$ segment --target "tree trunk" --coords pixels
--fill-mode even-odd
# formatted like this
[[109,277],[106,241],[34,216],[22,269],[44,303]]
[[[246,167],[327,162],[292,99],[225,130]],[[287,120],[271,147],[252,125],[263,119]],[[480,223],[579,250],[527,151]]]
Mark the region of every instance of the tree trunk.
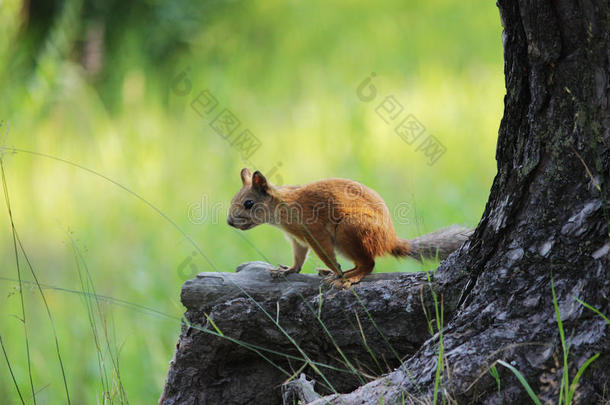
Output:
[[[506,82],[505,113],[500,127],[497,151],[498,170],[485,211],[468,248],[441,265],[438,274],[464,269],[470,275],[463,301],[443,332],[444,365],[441,394],[460,403],[526,403],[530,401],[524,388],[506,367],[497,365],[501,387],[487,370],[499,359],[504,359],[521,372],[542,401],[557,403],[564,369],[562,345],[554,309],[551,283],[553,279],[569,352],[567,363],[570,382],[579,366],[596,353],[601,355],[586,370],[576,390],[575,401],[585,404],[610,402],[610,324],[575,300],[579,299],[610,315],[610,220],[608,198],[610,179],[610,117],[608,98],[610,5],[607,1],[518,1],[500,0],[498,4],[505,29],[503,34]],[[434,372],[436,368],[439,338],[427,340],[417,353],[405,361],[401,369],[348,394],[321,403],[376,403],[383,395],[384,403],[400,403],[404,395],[412,399],[430,399],[434,394]]]
[[[607,0],[575,2],[559,1],[498,1],[505,31],[503,35],[507,94],[497,147],[498,170],[484,214],[471,240],[441,264],[432,283],[427,283],[426,275],[372,276],[354,288],[361,302],[351,292],[328,290],[318,293],[317,286],[300,291],[289,287],[267,296],[259,295],[263,307],[275,316],[279,301],[279,322],[310,359],[309,366],[300,371],[304,356],[241,290],[234,293],[235,300],[209,303],[184,300],[188,320],[211,329],[232,330],[234,338],[293,355],[301,361],[266,352],[265,356],[297,378],[304,370],[318,392],[347,392],[363,385],[352,393],[328,396],[312,403],[383,404],[430,402],[436,394],[458,403],[528,403],[528,394],[512,372],[496,360],[504,360],[521,372],[542,402],[558,402],[565,365],[571,383],[577,369],[595,354],[600,353],[580,379],[575,396],[576,403],[610,403],[610,326],[603,318],[580,303],[578,299],[610,316],[610,206],[607,199],[610,180],[610,111],[608,100],[610,5]],[[281,403],[280,384],[289,378],[256,353],[224,338],[212,337],[185,324],[166,386],[164,403]],[[351,369],[336,348],[331,336],[359,374],[320,368],[328,382],[310,367],[313,361],[345,370]],[[428,321],[442,301],[444,309],[444,329],[432,337]],[[566,364],[553,301],[552,282],[569,352]],[[442,334],[443,354],[440,382],[435,377]],[[399,368],[366,384],[360,380],[387,372],[402,362]],[[326,334],[317,316],[318,310],[330,334]],[[499,374],[497,381],[488,370],[494,366]],[[439,301],[436,307],[429,291],[434,291]],[[367,308],[376,324],[371,323],[363,307]],[[204,312],[213,315],[214,324],[205,318]]]

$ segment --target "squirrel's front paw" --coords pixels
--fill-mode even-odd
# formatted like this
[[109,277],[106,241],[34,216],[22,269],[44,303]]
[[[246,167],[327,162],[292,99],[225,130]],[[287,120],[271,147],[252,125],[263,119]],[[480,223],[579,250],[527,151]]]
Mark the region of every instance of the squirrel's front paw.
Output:
[[272,278],[278,278],[294,272],[295,272],[295,268],[288,266],[279,264],[278,267],[269,270],[269,274],[270,274]]

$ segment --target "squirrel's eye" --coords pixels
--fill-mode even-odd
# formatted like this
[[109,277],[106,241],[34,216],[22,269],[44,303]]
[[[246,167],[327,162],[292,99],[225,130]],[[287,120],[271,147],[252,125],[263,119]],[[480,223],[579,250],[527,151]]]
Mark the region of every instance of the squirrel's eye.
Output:
[[251,200],[246,200],[244,203],[244,208],[247,209],[251,209],[254,204],[255,203]]

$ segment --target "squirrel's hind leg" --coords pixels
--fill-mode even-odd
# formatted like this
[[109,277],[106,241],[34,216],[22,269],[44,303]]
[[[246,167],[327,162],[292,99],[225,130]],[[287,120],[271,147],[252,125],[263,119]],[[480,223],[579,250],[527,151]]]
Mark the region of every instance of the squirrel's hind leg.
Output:
[[343,277],[339,278],[332,283],[333,285],[347,288],[352,284],[358,283],[364,277],[373,271],[375,263],[374,259],[379,243],[377,239],[380,235],[372,235],[365,232],[361,232],[361,228],[360,224],[351,222],[341,223],[337,230],[337,240],[341,250],[345,256],[352,260],[355,267],[343,273]]
[[349,288],[353,284],[355,284],[361,281],[363,277],[364,277],[372,272],[374,268],[374,260],[367,260],[360,262],[356,262],[355,267],[345,272],[342,277],[338,277],[333,281],[331,283],[333,286],[341,288]]

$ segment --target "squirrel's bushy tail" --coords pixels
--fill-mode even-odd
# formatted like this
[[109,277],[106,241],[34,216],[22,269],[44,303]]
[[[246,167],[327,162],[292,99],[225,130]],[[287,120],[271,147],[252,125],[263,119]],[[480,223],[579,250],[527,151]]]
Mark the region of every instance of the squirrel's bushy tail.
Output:
[[453,225],[434,232],[420,236],[411,240],[397,238],[397,245],[391,249],[390,253],[395,256],[409,256],[418,260],[422,260],[422,258],[443,260],[462,245],[473,233],[473,229]]

